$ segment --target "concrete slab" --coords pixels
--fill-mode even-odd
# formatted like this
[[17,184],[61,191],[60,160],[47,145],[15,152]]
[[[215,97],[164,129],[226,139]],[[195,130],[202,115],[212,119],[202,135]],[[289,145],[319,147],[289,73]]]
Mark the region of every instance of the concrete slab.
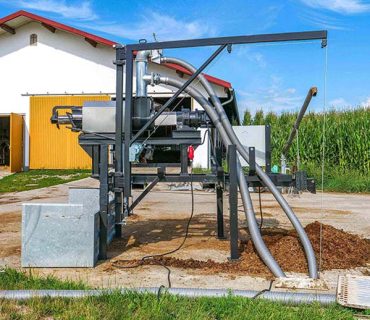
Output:
[[96,260],[96,244],[94,231],[95,227],[95,215],[85,213],[82,204],[24,204],[22,215],[22,248],[21,263],[22,267],[94,267]]

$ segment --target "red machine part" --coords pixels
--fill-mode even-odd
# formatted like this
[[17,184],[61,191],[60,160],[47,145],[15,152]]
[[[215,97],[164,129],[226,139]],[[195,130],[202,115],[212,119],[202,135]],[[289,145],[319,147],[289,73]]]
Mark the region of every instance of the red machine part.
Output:
[[194,148],[191,144],[190,147],[189,145],[187,151],[188,155],[188,159],[192,161],[194,158]]

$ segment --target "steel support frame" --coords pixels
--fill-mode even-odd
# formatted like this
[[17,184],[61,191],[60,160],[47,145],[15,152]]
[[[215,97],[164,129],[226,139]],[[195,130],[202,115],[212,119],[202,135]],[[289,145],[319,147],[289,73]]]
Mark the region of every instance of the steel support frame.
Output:
[[[131,164],[129,161],[129,151],[131,144],[145,132],[155,120],[186,88],[215,58],[226,46],[230,50],[232,44],[244,44],[295,41],[316,40],[322,40],[322,46],[326,46],[327,31],[312,31],[308,32],[298,32],[288,33],[266,34],[244,36],[224,37],[200,39],[145,43],[131,44],[124,46],[116,46],[117,87],[116,102],[116,127],[115,148],[116,152],[115,175],[115,179],[124,177],[123,196],[123,216],[128,216],[130,207],[129,202],[131,195]],[[206,46],[220,46],[191,77],[174,94],[152,119],[147,122],[139,132],[133,137],[131,120],[132,116],[133,100],[133,64],[135,52],[143,50],[170,49],[196,47],[203,47]],[[123,110],[123,65],[126,64],[125,85],[125,110]],[[117,196],[122,192],[121,187],[116,184],[115,191]],[[121,204],[116,202],[116,210],[120,213]],[[122,128],[124,128],[124,145],[122,149],[123,135]],[[123,126],[122,119],[123,113],[125,121]]]

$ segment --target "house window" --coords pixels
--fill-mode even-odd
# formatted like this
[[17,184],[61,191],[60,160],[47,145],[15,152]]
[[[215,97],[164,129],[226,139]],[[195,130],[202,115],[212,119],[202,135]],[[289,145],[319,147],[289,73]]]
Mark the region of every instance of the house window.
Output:
[[37,44],[37,34],[31,34],[30,37],[30,45],[32,46],[36,46]]

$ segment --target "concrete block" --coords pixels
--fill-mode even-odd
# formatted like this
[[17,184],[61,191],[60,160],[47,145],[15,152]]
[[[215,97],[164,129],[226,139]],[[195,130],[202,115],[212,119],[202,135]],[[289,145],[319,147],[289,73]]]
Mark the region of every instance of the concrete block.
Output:
[[22,267],[92,267],[96,264],[95,218],[95,214],[87,214],[82,204],[32,204],[23,204],[22,221],[22,254],[21,263]]
[[68,200],[70,204],[83,204],[83,210],[84,214],[94,216],[94,227],[91,231],[94,235],[94,258],[95,264],[98,259],[99,253],[99,238],[100,220],[99,213],[100,209],[99,198],[99,188],[90,188],[71,187],[69,190]]
[[[94,267],[98,259],[99,251],[100,215],[99,188],[69,188],[69,203],[63,204],[49,204],[45,203],[39,204],[34,203],[30,204],[23,204],[22,223],[22,257],[21,261],[22,267]],[[112,241],[115,231],[115,215],[113,211],[108,214],[108,244]],[[114,199],[110,194],[110,200]]]

